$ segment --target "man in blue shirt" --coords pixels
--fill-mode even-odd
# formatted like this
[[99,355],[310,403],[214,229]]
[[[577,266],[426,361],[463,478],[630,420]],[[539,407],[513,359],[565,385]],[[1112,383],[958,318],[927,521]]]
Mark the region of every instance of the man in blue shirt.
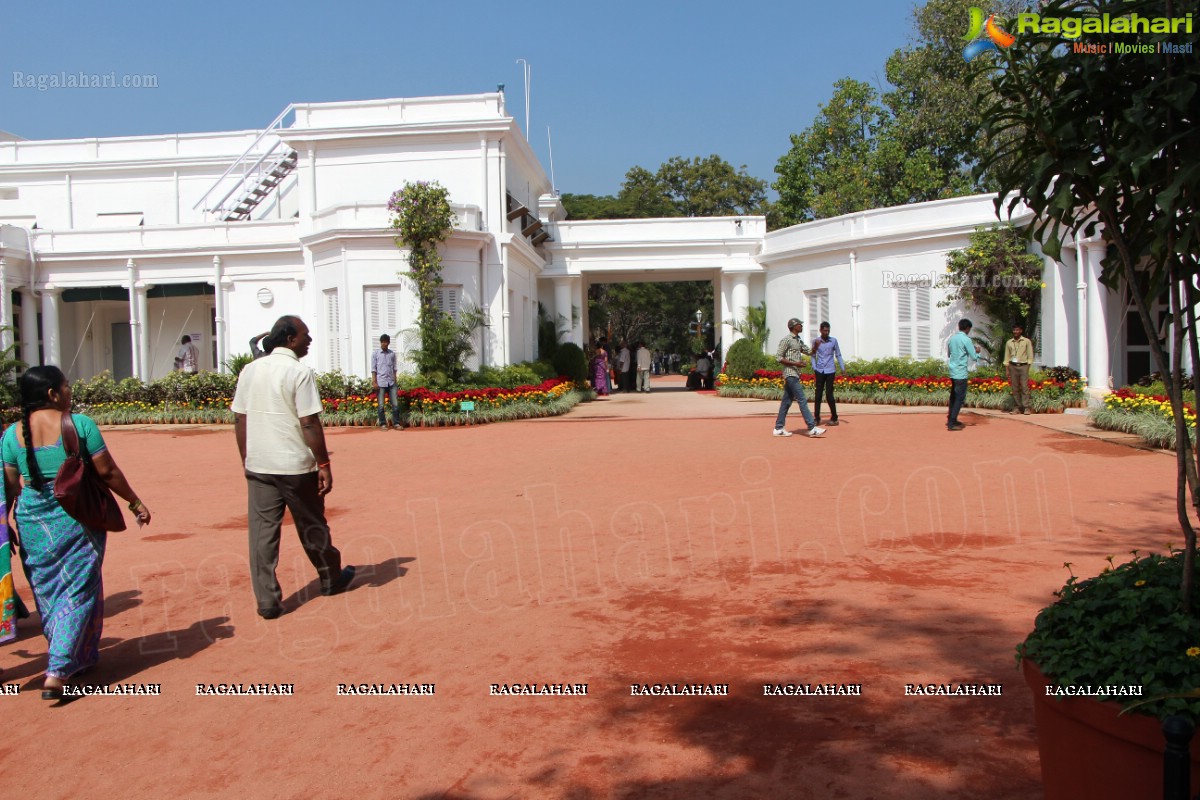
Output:
[[840,368],[844,375],[845,367],[837,338],[830,336],[830,323],[822,322],[819,327],[820,335],[812,344],[813,353],[812,360],[815,378],[815,422],[820,425],[822,395],[824,390],[828,402],[831,416],[827,424],[836,427],[839,423],[833,392],[835,374],[835,366]]
[[[390,337],[387,333],[380,336],[380,349],[372,354],[371,371],[373,387],[377,390],[378,414],[378,424],[381,429],[400,429],[397,384],[398,376],[396,354],[389,349]],[[385,402],[390,399],[392,418],[390,426],[386,424],[385,411]]]
[[965,401],[967,391],[969,363],[976,360],[978,349],[968,335],[973,326],[969,319],[963,318],[958,325],[959,331],[950,338],[948,345],[948,358],[949,374],[952,384],[950,395],[947,429],[952,432],[964,430],[965,426],[958,421],[958,415]]

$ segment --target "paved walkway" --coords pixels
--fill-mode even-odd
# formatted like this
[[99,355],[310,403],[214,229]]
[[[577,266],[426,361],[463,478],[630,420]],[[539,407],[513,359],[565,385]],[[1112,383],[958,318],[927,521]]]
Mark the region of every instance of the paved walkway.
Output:
[[[559,420],[572,421],[600,419],[609,420],[728,419],[748,417],[774,418],[778,408],[778,401],[749,398],[723,398],[711,391],[687,391],[683,376],[654,377],[650,394],[619,393],[580,405]],[[1060,414],[1010,415],[1000,411],[985,409],[964,409],[966,420],[972,415],[1001,418],[1016,424],[1032,425],[1047,429],[1137,448],[1170,456],[1170,452],[1148,446],[1136,435],[1096,428],[1089,422],[1085,409],[1070,409]],[[841,403],[839,416],[843,422],[852,424],[854,417],[868,415],[945,415],[945,408],[938,406],[905,406]],[[799,419],[799,411],[794,405],[789,417]]]
[[[92,697],[58,707],[38,699],[47,648],[35,618],[21,622],[17,641],[0,646],[0,709],[14,734],[4,746],[6,781],[29,797],[386,797],[401,800],[704,800],[853,798],[1035,800],[1042,795],[1032,705],[1012,653],[1068,574],[1096,574],[1109,556],[1176,543],[1174,462],[1161,455],[1043,428],[1084,422],[1080,415],[967,415],[964,434],[946,434],[940,409],[845,405],[844,424],[819,440],[768,436],[776,403],[685,392],[663,378],[659,391],[585,403],[562,417],[453,429],[329,429],[335,484],[326,504],[335,542],[360,576],[347,594],[323,598],[290,522],[284,526],[279,574],[287,613],[270,623],[257,617],[249,579],[245,482],[228,425],[105,429],[108,448],[154,516],[151,526],[109,535],[104,570],[105,616],[100,662],[86,682],[161,687],[161,695]],[[947,684],[1003,686],[1002,695],[970,698],[911,695],[908,687]],[[221,684],[292,686],[294,695],[211,696]],[[492,688],[586,684],[587,695],[513,695]],[[839,696],[767,694],[763,687],[795,684],[862,690]],[[344,688],[434,687],[435,694],[369,695]],[[670,695],[640,687],[698,685],[728,694]],[[28,602],[33,597],[18,567],[15,584]],[[65,764],[107,764],[105,769],[69,769]]]

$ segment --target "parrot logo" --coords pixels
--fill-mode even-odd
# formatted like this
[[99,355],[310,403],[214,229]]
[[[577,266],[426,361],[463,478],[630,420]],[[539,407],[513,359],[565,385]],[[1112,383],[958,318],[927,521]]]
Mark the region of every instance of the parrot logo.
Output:
[[[963,40],[968,42],[963,51],[964,59],[969,62],[982,53],[989,51],[997,51],[1001,48],[1008,48],[1016,41],[1015,37],[998,26],[994,13],[985,18],[982,9],[978,7],[970,7],[969,12],[969,29]],[[979,38],[984,34],[987,38]]]

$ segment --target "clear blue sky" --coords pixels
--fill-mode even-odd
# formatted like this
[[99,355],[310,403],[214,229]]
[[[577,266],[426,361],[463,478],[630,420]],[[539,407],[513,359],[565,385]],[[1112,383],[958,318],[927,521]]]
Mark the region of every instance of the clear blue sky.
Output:
[[[881,86],[886,56],[911,40],[913,0],[856,0],[852,2],[664,2],[660,0],[541,3],[464,0],[330,2],[89,2],[44,0],[40,3],[9,3],[4,11],[0,55],[0,128],[32,140],[261,128],[289,103],[485,92],[505,83],[508,112],[524,125],[523,79],[518,57],[532,64],[531,140],[548,171],[546,126],[552,127],[557,186],[563,192],[614,194],[631,165],[653,169],[672,156],[719,156],[769,182],[792,133],[806,129],[837,78],[849,76]],[[157,76],[157,89],[14,89],[12,73],[82,72]]]

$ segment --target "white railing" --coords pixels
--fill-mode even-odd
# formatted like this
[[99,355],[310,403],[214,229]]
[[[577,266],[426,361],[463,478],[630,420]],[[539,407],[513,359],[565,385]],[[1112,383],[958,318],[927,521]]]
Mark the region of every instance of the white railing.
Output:
[[[229,213],[252,188],[260,184],[266,174],[291,152],[275,132],[289,126],[284,124],[285,119],[295,111],[293,104],[288,106],[259,135],[254,141],[199,200],[193,207],[221,217]],[[221,198],[213,203],[210,199],[227,186]],[[230,198],[234,198],[233,204],[229,204]]]

